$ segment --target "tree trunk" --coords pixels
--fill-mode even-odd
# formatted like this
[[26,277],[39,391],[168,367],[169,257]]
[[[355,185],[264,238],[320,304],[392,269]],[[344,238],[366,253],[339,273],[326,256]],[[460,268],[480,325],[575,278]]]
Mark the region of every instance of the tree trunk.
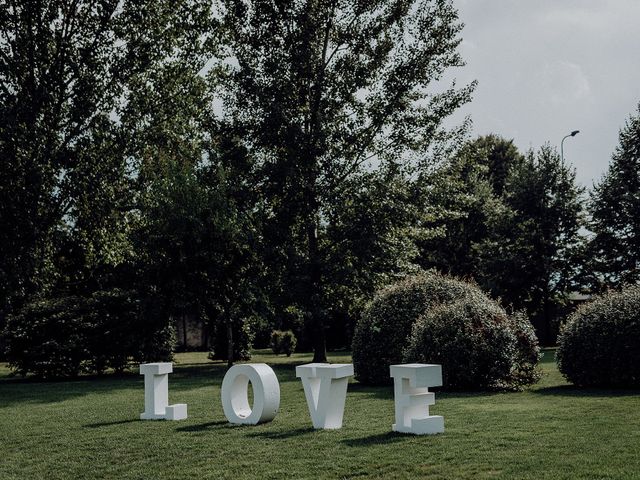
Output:
[[234,350],[233,331],[233,327],[232,322],[230,317],[227,317],[226,328],[227,326],[227,365],[229,368],[233,366],[234,360]]
[[313,337],[314,352],[313,363],[327,363],[324,317],[321,301],[321,268],[318,248],[317,229],[317,224],[315,220],[311,219],[307,226],[309,265],[309,289],[308,293],[310,302],[310,309]]
[[187,325],[186,316],[183,312],[182,317],[183,337],[183,347],[186,352],[188,347],[187,342]]
[[551,321],[550,300],[551,292],[550,294],[549,283],[547,279],[543,292],[543,318],[541,324],[540,338],[539,340],[542,346],[551,346],[551,336],[550,332],[551,330],[550,325]]
[[337,2],[332,2],[331,7],[326,13],[326,23],[323,37],[322,50],[318,56],[317,75],[312,95],[309,99],[310,113],[308,124],[308,130],[307,160],[310,166],[307,188],[306,208],[308,208],[307,229],[309,272],[309,298],[314,350],[313,363],[327,363],[326,353],[325,320],[322,298],[322,268],[318,245],[318,233],[319,203],[316,188],[320,168],[318,163],[320,156],[318,141],[321,137],[322,123],[320,112],[325,79],[329,41]]

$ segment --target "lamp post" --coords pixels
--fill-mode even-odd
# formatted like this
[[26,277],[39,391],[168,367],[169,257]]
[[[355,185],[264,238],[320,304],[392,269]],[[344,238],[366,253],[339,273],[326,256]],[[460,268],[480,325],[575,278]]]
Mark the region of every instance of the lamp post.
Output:
[[561,143],[561,159],[564,164],[563,146],[564,140],[569,137],[573,137],[579,133],[581,132],[578,130],[574,130],[569,134],[563,137]]

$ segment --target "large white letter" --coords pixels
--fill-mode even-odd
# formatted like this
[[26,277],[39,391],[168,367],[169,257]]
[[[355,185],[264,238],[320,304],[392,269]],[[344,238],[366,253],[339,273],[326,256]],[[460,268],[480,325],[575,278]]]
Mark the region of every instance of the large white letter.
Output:
[[353,364],[334,364],[312,363],[296,367],[296,376],[302,380],[307,403],[314,428],[319,429],[338,429],[342,427],[342,423],[348,382],[348,377],[353,375]]
[[444,432],[444,420],[442,416],[435,416],[429,415],[429,406],[435,403],[435,394],[428,391],[429,387],[442,386],[442,365],[426,364],[407,364],[405,365],[390,365],[390,374],[394,379],[395,411],[395,418],[396,422],[392,427],[394,431],[406,433],[421,434],[432,434]]
[[[280,399],[280,390],[278,380],[273,370],[267,364],[242,364],[231,367],[226,373],[222,383],[221,394],[224,414],[228,421],[235,424],[256,424],[270,421],[274,419],[278,411]],[[248,394],[248,385],[250,381],[253,388],[253,408],[249,407]]]
[[140,365],[140,374],[144,375],[145,387],[145,411],[139,417],[144,420],[155,420],[159,419],[178,420],[187,419],[187,404],[182,404],[168,405],[168,374],[172,372],[172,363],[149,363]]

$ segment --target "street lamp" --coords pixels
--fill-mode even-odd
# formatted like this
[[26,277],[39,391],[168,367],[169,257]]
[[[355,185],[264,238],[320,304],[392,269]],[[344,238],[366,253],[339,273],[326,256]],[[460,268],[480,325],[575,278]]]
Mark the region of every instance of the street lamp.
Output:
[[569,137],[573,137],[579,133],[581,132],[578,130],[574,130],[569,134],[563,137],[561,143],[561,159],[564,164],[563,146],[564,140]]

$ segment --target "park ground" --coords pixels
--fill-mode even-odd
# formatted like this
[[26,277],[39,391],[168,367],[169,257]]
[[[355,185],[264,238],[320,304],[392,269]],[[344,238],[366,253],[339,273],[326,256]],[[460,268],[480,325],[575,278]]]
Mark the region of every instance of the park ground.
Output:
[[[281,385],[281,409],[273,422],[257,426],[231,426],[225,421],[220,400],[220,388],[226,365],[207,361],[205,353],[179,353],[170,380],[170,403],[188,403],[189,419],[177,422],[137,420],[143,408],[143,379],[135,373],[120,376],[86,377],[71,381],[47,382],[10,378],[6,365],[0,364],[0,479],[157,479],[408,478],[458,479],[463,478],[495,478],[552,479],[640,478],[640,391],[579,389],[567,384],[557,371],[551,350],[546,352],[542,364],[544,376],[539,384],[521,393],[438,393],[431,413],[445,416],[445,434],[433,436],[410,436],[391,432],[394,410],[392,387],[367,387],[354,382],[349,385],[342,430],[334,431],[313,431],[301,382],[295,378],[295,365],[310,361],[311,354],[295,354],[290,358],[257,351],[252,361],[269,363],[276,371]],[[332,362],[350,362],[348,352],[329,354]]]

